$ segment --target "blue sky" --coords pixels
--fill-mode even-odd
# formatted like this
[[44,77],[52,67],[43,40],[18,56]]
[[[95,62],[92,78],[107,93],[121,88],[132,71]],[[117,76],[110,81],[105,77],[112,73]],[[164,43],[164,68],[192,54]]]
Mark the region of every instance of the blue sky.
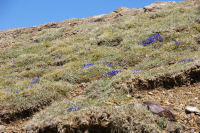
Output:
[[[5,30],[9,28],[29,27],[32,26],[43,24],[51,22],[57,22],[65,20],[71,18],[82,18],[90,16],[96,16],[94,15],[104,14],[108,13],[120,7],[125,6],[131,8],[143,8],[143,7],[159,0],[0,0],[0,30]],[[164,1],[171,1],[169,0],[161,0]],[[183,1],[181,0],[173,0],[176,1]]]

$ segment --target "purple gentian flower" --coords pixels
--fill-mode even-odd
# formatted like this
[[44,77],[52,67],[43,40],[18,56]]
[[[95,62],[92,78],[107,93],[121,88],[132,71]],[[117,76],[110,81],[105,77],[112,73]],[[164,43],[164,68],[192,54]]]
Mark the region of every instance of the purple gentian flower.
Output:
[[22,90],[17,90],[16,93],[18,93]]
[[185,62],[189,61],[193,61],[193,59],[191,58],[188,59],[183,61]]
[[175,41],[175,45],[179,45],[180,43],[181,42]]
[[37,83],[39,83],[40,79],[41,78],[36,78],[35,81]]

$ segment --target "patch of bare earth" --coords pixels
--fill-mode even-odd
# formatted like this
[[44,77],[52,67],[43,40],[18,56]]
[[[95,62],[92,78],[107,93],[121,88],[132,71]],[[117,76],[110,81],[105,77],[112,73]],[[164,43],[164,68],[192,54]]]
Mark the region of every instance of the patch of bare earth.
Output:
[[18,110],[15,110],[11,107],[7,108],[5,107],[1,107],[0,114],[0,125],[3,125],[5,128],[5,132],[8,133],[15,133],[21,132],[22,127],[23,129],[24,124],[27,120],[31,119],[34,114],[45,108],[45,107],[50,105],[52,101],[50,99],[49,101],[45,101],[44,103],[39,104],[36,106],[28,108],[22,108]]
[[153,101],[156,103],[168,108],[175,115],[178,122],[183,124],[186,125],[186,131],[188,132],[192,130],[192,129],[198,132],[200,128],[200,116],[198,115],[193,114],[195,113],[186,114],[185,109],[186,106],[193,106],[199,108],[200,108],[200,83],[198,83],[191,86],[176,87],[171,89],[165,89],[161,88],[150,90],[146,90],[138,91],[132,96],[136,99],[141,102],[148,101]]

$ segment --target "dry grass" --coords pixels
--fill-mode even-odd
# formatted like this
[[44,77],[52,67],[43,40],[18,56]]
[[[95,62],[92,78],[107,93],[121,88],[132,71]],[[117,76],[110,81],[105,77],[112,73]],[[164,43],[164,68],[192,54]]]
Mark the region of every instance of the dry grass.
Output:
[[[65,107],[72,104],[71,101],[66,99],[68,95],[69,91],[74,91],[81,88],[86,90],[86,98],[80,102],[89,108],[106,106],[105,101],[130,101],[126,96],[129,92],[130,86],[125,86],[123,90],[117,91],[113,85],[117,82],[123,85],[123,81],[137,77],[147,79],[152,79],[156,76],[168,73],[177,73],[185,69],[189,65],[193,65],[199,58],[200,45],[198,41],[199,31],[199,25],[198,21],[199,15],[199,7],[195,4],[191,6],[186,2],[181,2],[165,8],[156,12],[151,12],[143,13],[143,10],[134,11],[136,15],[132,16],[125,15],[108,21],[90,22],[83,23],[80,19],[73,19],[69,21],[73,26],[68,26],[57,28],[44,29],[40,31],[18,35],[17,37],[11,37],[1,41],[3,43],[13,46],[0,51],[0,107],[6,110],[10,109],[15,112],[17,110],[23,110],[31,107],[36,108],[40,104],[51,99],[51,102],[61,99],[65,99],[63,102],[56,102],[52,107],[57,108],[57,105],[59,110],[47,110],[51,118],[56,115],[64,112]],[[138,43],[156,33],[160,34],[164,40],[155,42],[148,46],[144,46]],[[112,77],[103,77],[104,74],[114,70],[122,71]],[[25,89],[35,78],[40,78],[40,83],[33,85],[33,88]],[[99,63],[83,69],[81,65],[98,62]],[[20,93],[14,93],[5,91],[12,88],[16,91],[21,89]],[[193,58],[192,62],[184,62],[185,59]],[[83,84],[89,84],[85,87],[78,86],[83,83]],[[179,45],[174,45],[175,41],[181,42]],[[116,67],[111,67],[107,64],[111,64]],[[163,127],[163,122],[160,122],[160,126]],[[134,71],[138,69],[142,69],[142,71]],[[107,65],[103,64],[106,60]],[[11,45],[11,39],[14,43]],[[59,56],[63,57],[57,58]]]

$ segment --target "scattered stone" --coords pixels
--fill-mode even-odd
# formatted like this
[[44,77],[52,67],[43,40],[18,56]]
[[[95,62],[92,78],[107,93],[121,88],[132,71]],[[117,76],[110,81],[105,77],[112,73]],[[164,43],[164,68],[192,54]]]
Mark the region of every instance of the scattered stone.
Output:
[[164,108],[161,106],[155,103],[150,101],[143,102],[145,103],[143,104],[147,105],[151,112],[152,112],[162,117],[164,117],[168,118],[172,121],[176,121],[175,117],[168,109]]
[[187,113],[194,113],[200,115],[200,110],[196,107],[190,106],[186,106],[185,111]]
[[181,32],[186,31],[188,30],[188,26],[184,25],[182,25],[175,28],[176,33],[177,32]]
[[183,109],[179,107],[174,107],[174,110],[179,111],[181,111]]
[[131,98],[132,96],[129,94],[125,96],[127,96],[127,97]]
[[152,4],[144,7],[143,10],[144,8],[144,12],[154,12],[158,11],[158,10],[163,8],[164,7],[169,6],[176,3],[177,2],[156,2]]
[[112,12],[119,13],[120,13],[120,12],[128,10],[130,8],[125,7],[121,7]]
[[139,99],[142,98],[144,97],[141,95],[138,95],[135,97]]
[[0,133],[4,133],[4,126],[2,125],[0,125]]
[[148,92],[149,95],[153,95],[153,93],[152,92]]

